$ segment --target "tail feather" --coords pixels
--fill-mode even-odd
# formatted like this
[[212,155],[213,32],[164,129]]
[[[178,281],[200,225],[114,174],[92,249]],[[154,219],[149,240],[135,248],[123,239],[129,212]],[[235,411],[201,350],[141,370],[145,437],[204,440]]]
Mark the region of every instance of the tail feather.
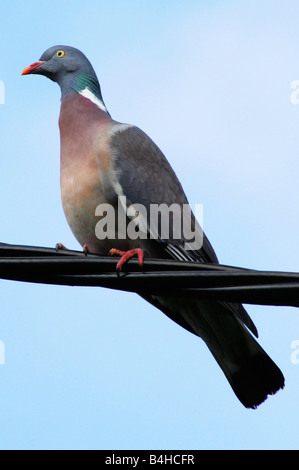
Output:
[[237,397],[246,408],[257,408],[269,395],[273,395],[280,389],[284,389],[284,377],[280,370],[257,342],[252,335],[244,325],[235,309],[235,305],[221,302],[194,299],[148,296],[144,298],[163,311],[166,315],[185,328],[203,339],[224,373]]
[[237,397],[246,408],[256,408],[267,399],[268,395],[273,395],[280,389],[284,389],[284,377],[280,370],[264,351],[262,351],[249,359],[247,364],[245,364],[240,368],[238,372],[232,374],[229,381]]

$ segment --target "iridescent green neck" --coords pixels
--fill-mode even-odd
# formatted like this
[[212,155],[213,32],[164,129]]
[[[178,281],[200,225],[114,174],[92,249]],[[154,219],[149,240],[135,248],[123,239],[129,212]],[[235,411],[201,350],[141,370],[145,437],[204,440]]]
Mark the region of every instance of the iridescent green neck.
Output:
[[95,75],[87,73],[82,73],[76,77],[72,84],[72,89],[87,99],[91,101],[96,105],[102,110],[109,114],[103,101],[100,86],[97,78]]
[[76,92],[80,93],[86,88],[95,96],[102,101],[102,98],[100,86],[97,77],[91,74],[87,73],[81,73],[81,74],[77,76],[72,85],[72,87]]

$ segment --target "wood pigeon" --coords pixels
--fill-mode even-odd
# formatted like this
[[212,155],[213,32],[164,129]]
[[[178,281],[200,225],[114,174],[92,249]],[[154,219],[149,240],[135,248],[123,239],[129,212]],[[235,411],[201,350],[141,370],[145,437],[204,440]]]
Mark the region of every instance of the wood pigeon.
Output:
[[[38,61],[23,70],[22,75],[33,74],[45,75],[61,87],[61,109],[59,121],[61,145],[61,192],[63,208],[70,227],[80,244],[91,253],[106,255],[110,252],[123,256],[118,266],[120,270],[124,262],[132,256],[137,254],[142,265],[144,255],[152,258],[181,260],[212,263],[218,263],[217,255],[191,212],[192,233],[201,235],[201,244],[194,247],[183,231],[177,237],[175,231],[176,217],[168,218],[168,233],[163,230],[163,215],[153,223],[148,216],[152,208],[164,204],[167,208],[173,204],[184,212],[189,203],[177,177],[164,155],[153,141],[138,127],[118,122],[112,119],[104,103],[99,82],[92,66],[84,54],[76,48],[59,45],[47,49]],[[172,297],[168,292],[167,295],[144,295],[144,298],[181,326],[203,339],[224,373],[236,395],[245,407],[254,409],[266,399],[269,394],[273,394],[284,387],[284,378],[280,370],[252,336],[258,336],[256,328],[243,306],[239,304],[213,300],[201,299],[199,295],[188,298]],[[106,232],[106,237],[97,234],[96,225],[108,212],[101,212],[101,207],[115,209],[115,219]],[[139,237],[130,236],[122,229],[120,208],[125,216],[125,229],[138,218]]]

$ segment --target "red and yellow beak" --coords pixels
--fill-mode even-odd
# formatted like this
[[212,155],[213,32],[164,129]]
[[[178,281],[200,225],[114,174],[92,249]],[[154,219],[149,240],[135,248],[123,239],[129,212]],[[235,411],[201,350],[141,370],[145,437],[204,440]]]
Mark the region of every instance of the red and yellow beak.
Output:
[[34,72],[42,66],[45,62],[46,61],[38,61],[34,63],[27,67],[23,70],[21,75],[26,75],[30,74]]

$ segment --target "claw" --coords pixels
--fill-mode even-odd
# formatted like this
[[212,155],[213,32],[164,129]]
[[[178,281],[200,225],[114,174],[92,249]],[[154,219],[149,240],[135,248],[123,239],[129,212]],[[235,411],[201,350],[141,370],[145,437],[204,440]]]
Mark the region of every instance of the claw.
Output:
[[139,257],[138,258],[138,262],[139,266],[143,266],[144,260],[144,252],[142,249],[138,248],[127,251],[122,251],[114,248],[109,251],[109,255],[112,256],[120,256],[121,258],[119,262],[117,264],[116,269],[118,272],[122,271],[123,265],[130,259],[135,256]]
[[61,243],[57,243],[55,246],[56,251],[63,250],[67,250],[65,251],[69,250]]
[[86,256],[87,256],[89,252],[88,245],[84,244],[86,245],[83,245],[83,252],[85,255]]

